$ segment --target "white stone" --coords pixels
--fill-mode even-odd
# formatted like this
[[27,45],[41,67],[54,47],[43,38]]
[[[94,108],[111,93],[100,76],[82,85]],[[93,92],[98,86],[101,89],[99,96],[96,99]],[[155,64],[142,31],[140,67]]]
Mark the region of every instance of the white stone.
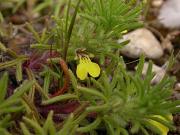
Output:
[[[156,84],[160,82],[163,78],[166,73],[166,68],[165,70],[166,66],[162,67],[156,66],[158,65],[153,64],[152,71],[155,75],[151,81],[152,84]],[[143,76],[146,76],[146,74],[149,64],[148,62],[145,62],[144,65],[142,72]]]
[[158,18],[159,22],[163,24],[165,27],[170,28],[180,28],[180,0],[166,0],[168,1],[164,2],[163,6],[161,7],[160,12]]
[[180,82],[178,83],[176,83],[175,88],[176,91],[180,91]]
[[158,7],[157,8],[161,6],[163,4],[164,0],[153,0],[152,2],[152,6],[154,7]]
[[130,43],[125,46],[121,49],[121,53],[126,56],[133,58],[138,58],[141,54],[145,54],[148,58],[156,59],[161,57],[163,54],[163,50],[159,42],[152,33],[152,32],[147,29],[143,28],[139,29],[138,29],[123,36],[123,39],[119,39],[118,42],[119,43],[126,40],[130,40]]

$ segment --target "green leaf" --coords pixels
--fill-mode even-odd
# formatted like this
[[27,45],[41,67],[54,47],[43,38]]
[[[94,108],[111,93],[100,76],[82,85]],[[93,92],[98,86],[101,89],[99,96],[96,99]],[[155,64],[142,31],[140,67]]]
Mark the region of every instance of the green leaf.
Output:
[[141,131],[145,134],[143,135],[149,135],[148,131],[143,127],[141,125],[140,129],[141,127]]
[[6,130],[6,129],[0,127],[0,134],[3,135],[13,135]]
[[0,106],[1,110],[3,108],[7,108],[8,106],[8,109],[11,105],[20,103],[21,99],[15,99],[17,98],[13,99],[8,99],[1,103]]
[[14,7],[12,12],[14,13],[27,1],[23,0],[18,0],[18,2]]
[[91,123],[84,127],[80,127],[76,130],[79,132],[89,132],[97,128],[97,127],[101,122],[101,118],[99,117],[97,118],[95,119],[97,120],[95,120]]
[[78,92],[77,87],[78,83],[76,78],[73,72],[69,69],[69,73],[71,80],[72,85],[77,95],[79,95]]
[[43,128],[46,132],[47,133],[49,133],[51,135],[55,135],[56,131],[53,120],[52,119],[53,115],[53,111],[49,111],[51,112],[49,113],[44,125]]
[[49,90],[50,83],[51,75],[48,69],[47,72],[45,74],[44,80],[44,84],[43,88],[46,94],[48,94]]
[[11,99],[16,99],[20,97],[32,87],[35,82],[34,80],[25,80],[22,84],[21,86],[14,90],[15,92],[15,93],[7,99],[11,100],[9,99],[13,100]]
[[144,55],[141,55],[140,60],[137,67],[136,72],[136,76],[141,76],[144,65],[145,59]]
[[40,43],[41,43],[41,39],[39,35],[35,30],[31,24],[30,23],[26,23],[27,27],[29,30],[29,31],[33,33],[35,39]]
[[78,90],[83,93],[85,93],[96,96],[100,98],[105,101],[107,101],[107,99],[103,94],[96,90],[91,88],[82,87],[78,86]]
[[169,128],[170,129],[175,130],[175,127],[173,126],[171,121],[168,121],[161,118],[155,117],[149,117],[149,119],[153,120],[160,123],[165,126]]
[[105,120],[103,121],[105,121],[105,125],[107,130],[107,133],[110,135],[115,135],[115,130],[113,126],[109,121]]
[[62,129],[56,134],[59,135],[68,135],[72,129],[74,125],[73,123],[74,117],[73,113],[72,115],[71,113],[63,125]]
[[31,135],[30,131],[29,130],[23,122],[22,123],[21,121],[20,126],[24,135]]
[[52,6],[53,2],[52,0],[44,0],[44,1],[37,5],[33,10],[34,13],[40,12],[41,11],[49,6]]
[[24,106],[19,106],[15,107],[3,108],[0,110],[0,115],[1,115],[5,113],[10,113],[22,111],[24,108]]
[[146,127],[155,133],[156,133],[160,135],[162,134],[160,129],[155,126],[148,121],[146,120],[144,120],[143,123],[145,127]]
[[87,107],[86,110],[88,112],[105,112],[109,110],[110,109],[110,105],[108,104],[102,104],[104,105],[93,106]]
[[0,127],[8,127],[9,123],[11,119],[11,115],[9,114],[8,114],[5,116],[4,117],[0,122]]
[[4,46],[5,45],[0,42],[0,50],[4,52],[8,51],[6,50],[8,49]]
[[19,57],[19,58],[9,61],[1,63],[0,64],[0,69],[8,68],[14,66],[20,62],[20,61],[24,61],[27,60],[27,57]]
[[43,44],[39,44],[41,43],[37,44],[31,44],[31,46],[29,47],[33,48],[45,50],[51,50],[49,49],[56,50],[57,50],[57,47],[55,45]]
[[[0,22],[1,24],[4,20],[4,18],[2,12],[0,10]],[[0,42],[0,44],[1,44],[1,43]]]
[[75,21],[79,7],[79,6],[81,2],[81,0],[78,0],[77,4],[76,5],[75,10],[70,23],[69,27],[67,31],[66,38],[66,43],[64,47],[64,59],[66,60],[67,55],[69,46],[69,41],[70,43],[71,36],[75,22]]
[[9,73],[5,72],[0,80],[0,102],[4,101],[4,99],[6,95],[8,82],[8,74]]
[[22,62],[21,61],[17,63],[16,66],[16,78],[18,82],[22,81],[23,78],[21,77],[23,76],[22,73]]
[[43,106],[44,105],[53,104],[53,103],[66,100],[71,99],[76,99],[79,97],[77,95],[71,94],[62,94],[64,95],[60,95],[44,101],[42,101]]
[[39,135],[45,135],[45,133],[43,129],[41,128],[39,124],[32,120],[26,117],[23,117],[23,119],[25,122],[26,123],[33,128],[35,132]]

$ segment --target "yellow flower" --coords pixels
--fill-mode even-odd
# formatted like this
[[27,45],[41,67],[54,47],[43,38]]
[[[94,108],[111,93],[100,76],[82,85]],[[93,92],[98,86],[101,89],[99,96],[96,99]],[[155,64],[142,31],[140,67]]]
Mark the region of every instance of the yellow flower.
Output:
[[[167,135],[169,131],[169,128],[162,124],[158,122],[153,120],[149,120],[150,123],[155,126],[160,130],[162,134],[160,135]],[[167,120],[167,119],[159,115],[154,115],[154,117],[160,118],[160,119],[168,121]],[[167,116],[172,120],[173,119],[172,115]]]
[[100,74],[100,69],[99,65],[91,61],[89,57],[88,56],[84,57],[80,57],[80,61],[77,67],[76,71],[77,77],[81,80],[87,79],[86,78],[88,74],[88,73],[93,77],[98,77]]

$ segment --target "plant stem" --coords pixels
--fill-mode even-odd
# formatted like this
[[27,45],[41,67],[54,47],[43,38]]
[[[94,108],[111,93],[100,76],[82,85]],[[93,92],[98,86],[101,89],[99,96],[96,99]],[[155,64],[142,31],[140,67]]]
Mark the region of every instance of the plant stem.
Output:
[[78,2],[76,6],[75,11],[72,18],[69,28],[66,35],[66,39],[64,49],[64,59],[66,62],[67,52],[68,52],[69,44],[71,36],[75,21],[78,10],[81,0],[78,0]]
[[65,75],[64,80],[65,80],[64,83],[63,87],[56,92],[52,95],[50,96],[53,97],[54,97],[62,94],[68,90],[70,82],[70,77],[68,67],[66,63],[63,59],[60,59],[60,65],[64,73],[64,77]]

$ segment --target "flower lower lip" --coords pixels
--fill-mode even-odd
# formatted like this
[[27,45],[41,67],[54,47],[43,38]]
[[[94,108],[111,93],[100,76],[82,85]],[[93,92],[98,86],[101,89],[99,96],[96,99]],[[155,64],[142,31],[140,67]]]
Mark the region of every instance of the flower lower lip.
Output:
[[93,77],[98,77],[100,74],[100,68],[98,64],[91,61],[89,57],[87,56],[85,57],[80,58],[80,61],[78,65],[77,66],[76,72],[77,76],[80,80],[84,80],[86,79],[88,74],[92,76]]

